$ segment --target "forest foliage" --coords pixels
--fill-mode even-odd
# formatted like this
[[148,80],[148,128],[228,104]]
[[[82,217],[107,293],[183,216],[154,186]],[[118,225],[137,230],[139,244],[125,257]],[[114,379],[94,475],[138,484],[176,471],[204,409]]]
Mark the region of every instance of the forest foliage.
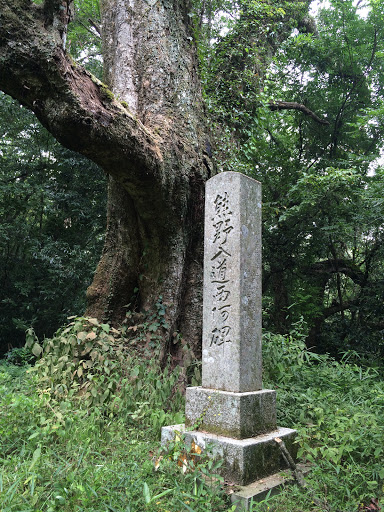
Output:
[[30,112],[18,105],[2,93],[0,99],[0,218],[0,277],[1,289],[0,312],[0,355],[12,347],[23,345],[25,341],[25,330],[32,326],[40,336],[52,335],[68,316],[85,309],[85,289],[89,284],[101,251],[105,226],[106,189],[104,175],[93,163],[66,149],[55,141]]
[[[209,112],[214,120],[212,134],[222,170],[242,171],[263,184],[263,275],[264,325],[275,332],[286,333],[302,318],[308,327],[307,345],[323,352],[339,353],[351,349],[382,355],[383,345],[383,198],[383,171],[381,153],[384,132],[383,117],[383,3],[333,0],[321,5],[313,17],[305,13],[309,4],[304,2],[238,2],[226,4],[228,16],[202,18],[212,43],[202,45],[202,73]],[[233,16],[233,5],[238,9]]]
[[[307,345],[334,354],[352,349],[380,356],[383,350],[383,198],[383,171],[380,154],[383,138],[383,4],[379,0],[367,3],[333,0],[309,15],[310,1],[195,0],[191,18],[194,24],[206,110],[211,126],[211,142],[218,169],[240,171],[261,181],[263,186],[263,273],[264,325],[273,332],[286,333],[302,318],[307,327]],[[105,223],[105,188],[103,175],[93,164],[61,147],[27,111],[2,94],[0,105],[2,138],[1,147],[1,184],[0,205],[2,216],[0,247],[2,293],[0,316],[0,351],[22,344],[24,330],[32,326],[40,336],[51,336],[69,314],[80,314],[85,308],[85,292],[100,254]],[[99,4],[97,0],[77,0],[75,16],[68,33],[68,50],[76,60],[102,79]]]
[[[67,328],[57,334],[67,342],[51,344],[46,342],[43,356],[33,368],[17,367],[0,362],[0,504],[6,512],[34,510],[55,511],[91,510],[174,512],[235,512],[229,497],[235,489],[231,482],[224,483],[216,473],[222,461],[210,458],[208,453],[188,452],[181,437],[165,449],[158,442],[161,425],[182,423],[184,406],[182,390],[186,367],[160,368],[158,357],[145,359],[132,350],[133,337],[87,318],[75,318]],[[311,471],[306,478],[307,487],[287,486],[281,494],[254,505],[251,512],[307,512],[315,510],[368,511],[371,500],[382,497],[384,476],[382,464],[384,441],[384,386],[378,370],[363,367],[350,355],[339,361],[307,350],[304,343],[305,333],[296,325],[296,331],[288,336],[266,333],[263,349],[265,385],[278,390],[278,424],[298,429],[299,454],[301,461],[311,463]],[[81,351],[92,340],[96,354],[87,353],[77,363],[71,385],[68,377],[69,347],[74,336],[80,342],[75,344]],[[106,337],[111,333],[125,342],[104,348]],[[115,367],[116,357],[110,357],[110,350],[124,350],[124,359]]]

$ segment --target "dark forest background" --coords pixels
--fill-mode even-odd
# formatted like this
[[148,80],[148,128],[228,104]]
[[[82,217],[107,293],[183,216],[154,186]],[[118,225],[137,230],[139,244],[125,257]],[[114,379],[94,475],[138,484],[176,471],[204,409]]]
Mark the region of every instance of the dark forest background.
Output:
[[[336,355],[352,350],[375,357],[382,356],[384,348],[383,185],[384,171],[379,158],[384,136],[384,25],[381,5],[376,1],[367,11],[349,1],[332,0],[326,9],[308,13],[309,2],[203,1],[196,1],[193,14],[207,114],[212,121],[212,150],[219,170],[240,171],[261,181],[263,186],[263,285],[264,325],[269,331],[285,334],[298,329],[305,334],[307,347]],[[85,309],[85,292],[92,279],[102,248],[105,225],[106,178],[94,164],[58,144],[27,110],[2,93],[0,99],[0,354],[24,344],[25,329],[32,326],[39,337],[50,336],[73,314],[81,314]],[[70,50],[75,58],[100,77],[102,67],[98,32],[99,10],[98,1],[84,0],[77,3],[77,15],[69,33]]]

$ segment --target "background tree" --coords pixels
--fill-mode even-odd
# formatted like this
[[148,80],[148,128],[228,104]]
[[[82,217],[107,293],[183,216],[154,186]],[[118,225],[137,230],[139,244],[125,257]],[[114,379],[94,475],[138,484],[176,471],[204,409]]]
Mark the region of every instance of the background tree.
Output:
[[9,347],[24,344],[26,328],[33,326],[40,337],[49,336],[65,321],[68,315],[77,314],[85,308],[85,289],[90,283],[101,251],[105,224],[105,179],[102,172],[91,162],[60,146],[29,111],[19,106],[8,97],[0,94],[0,215],[1,219],[0,236],[0,353],[4,353]]
[[372,167],[378,158],[383,139],[382,43],[383,39],[382,6],[380,2],[373,2],[366,17],[352,2],[335,0],[318,13],[316,34],[293,33],[281,46],[266,74],[259,97],[258,109],[243,128],[243,145],[227,164],[228,168],[240,169],[262,181],[264,192],[264,264],[265,327],[285,333],[303,316],[309,327],[308,345],[323,350],[337,351],[352,348],[376,350],[382,335],[381,315],[382,277],[382,170]]
[[[72,0],[46,0],[38,6],[29,0],[17,0],[11,4],[0,0],[0,87],[34,112],[46,128],[64,145],[90,158],[109,174],[108,224],[103,254],[88,294],[88,313],[100,317],[108,317],[113,321],[121,320],[134,292],[138,290],[136,301],[139,307],[150,308],[161,298],[166,306],[169,331],[165,335],[166,340],[178,328],[198,352],[201,332],[202,221],[203,215],[204,183],[212,174],[213,169],[203,110],[194,41],[193,11],[189,2],[155,2],[137,1],[134,10],[114,0],[105,0],[101,5],[101,38],[103,57],[104,84],[73,62],[68,52],[69,47],[78,59],[84,59],[79,40],[74,46],[67,29],[74,13]],[[84,36],[97,36],[99,29],[96,11],[87,17],[89,24],[84,23],[83,12],[89,12],[93,2],[83,0],[81,4],[85,8],[78,18],[77,34],[85,27]],[[252,8],[256,1],[233,5],[245,11]],[[92,59],[96,70],[98,61],[88,51],[85,58]],[[276,1],[267,3],[274,9]]]

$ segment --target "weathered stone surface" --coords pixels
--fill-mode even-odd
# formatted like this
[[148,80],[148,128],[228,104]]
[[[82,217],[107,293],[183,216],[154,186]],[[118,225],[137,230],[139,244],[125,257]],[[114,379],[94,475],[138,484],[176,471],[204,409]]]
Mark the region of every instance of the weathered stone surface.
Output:
[[199,387],[191,387],[186,389],[186,427],[209,432],[239,439],[249,438],[276,429],[276,392],[272,390],[261,390],[252,392],[238,393],[220,391]]
[[294,443],[297,431],[276,427],[276,393],[272,390],[262,390],[261,325],[261,184],[238,173],[229,172],[220,174],[207,181],[206,189],[203,324],[202,387],[186,388],[186,425],[176,425],[162,428],[162,445],[176,438],[184,439],[188,448],[194,442],[223,464],[218,472],[225,478],[239,485],[245,486],[287,468],[287,461],[281,456],[280,446],[275,442],[275,438],[281,438],[294,459],[297,454],[297,447]]
[[185,431],[185,424],[178,424],[174,425],[161,427],[161,445],[165,446],[171,442],[178,440],[184,435]]
[[260,183],[239,173],[225,172],[212,177],[206,184],[203,318],[203,354],[202,383],[203,387],[236,392],[256,391],[262,388],[261,353],[261,187]]
[[[231,502],[236,505],[235,512],[246,512],[252,508],[252,503],[256,503],[265,499],[267,495],[271,496],[278,493],[286,485],[294,483],[294,479],[290,471],[284,470],[241,487],[231,495]],[[304,476],[308,474],[311,468],[309,464],[297,464],[297,468]]]
[[[225,479],[242,485],[246,485],[254,481],[265,477],[284,469],[289,469],[282,456],[278,444],[273,440],[280,437],[284,442],[291,455],[295,460],[297,453],[297,447],[294,443],[296,431],[285,428],[279,428],[271,432],[251,438],[241,440],[197,431],[188,431],[184,433],[186,445],[190,446],[193,441],[204,450],[209,445],[213,458],[224,461],[218,471]],[[166,444],[181,426],[162,427],[162,443]]]

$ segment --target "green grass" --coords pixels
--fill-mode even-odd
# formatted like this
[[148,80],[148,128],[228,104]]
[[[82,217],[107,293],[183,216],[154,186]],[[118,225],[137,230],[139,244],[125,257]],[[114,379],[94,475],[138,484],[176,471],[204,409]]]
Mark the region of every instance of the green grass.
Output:
[[[71,392],[56,394],[57,372],[51,387],[46,371],[32,371],[0,362],[0,512],[108,511],[209,512],[232,511],[229,499],[219,485],[202,484],[199,475],[215,473],[215,465],[202,457],[196,467],[184,474],[176,462],[184,447],[177,443],[169,454],[160,451],[159,434],[161,425],[181,422],[183,405],[180,395],[175,389],[179,375],[177,369],[162,376],[156,361],[128,358],[118,379],[119,367],[109,375],[92,369],[102,384],[100,394],[108,384],[108,378],[118,383],[109,401],[95,401],[91,406],[78,381]],[[279,425],[297,428],[300,458],[312,463],[312,470],[307,479],[310,490],[289,485],[281,494],[253,507],[253,511],[300,512],[327,510],[344,512],[357,511],[359,503],[382,497],[384,473],[384,383],[379,371],[346,361],[338,363],[325,356],[316,356],[306,352],[300,339],[266,334],[264,346],[265,387],[277,388]],[[68,372],[64,377],[68,387]]]
[[149,408],[138,417],[113,415],[109,418],[102,409],[94,407],[91,412],[81,407],[81,400],[75,399],[55,402],[47,391],[39,390],[36,376],[19,367],[0,365],[0,508],[1,512],[54,511],[166,511],[185,510],[206,511],[227,510],[226,498],[219,488],[213,488],[197,482],[197,473],[193,472],[183,475],[177,463],[178,454],[175,450],[170,459],[164,455],[155,471],[155,462],[160,458],[159,441],[159,431],[153,428],[156,424]]
[[[369,503],[372,498],[381,498],[383,494],[384,466],[384,389],[383,372],[373,368],[364,368],[355,362],[349,361],[348,356],[338,362],[325,355],[321,356],[307,352],[303,342],[288,336],[265,334],[264,341],[265,386],[277,389],[278,399],[278,421],[280,425],[298,429],[299,459],[312,463],[313,468],[307,479],[309,485],[323,504],[323,510],[356,511],[360,502]],[[270,511],[290,510],[295,511],[318,510],[313,504],[313,493],[290,488],[280,496],[271,500]]]

